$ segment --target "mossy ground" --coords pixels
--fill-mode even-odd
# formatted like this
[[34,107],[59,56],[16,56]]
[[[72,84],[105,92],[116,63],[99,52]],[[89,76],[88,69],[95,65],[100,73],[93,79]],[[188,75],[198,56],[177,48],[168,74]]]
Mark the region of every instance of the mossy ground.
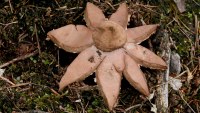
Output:
[[[14,111],[18,112],[34,110],[38,110],[56,113],[65,112],[69,113],[70,112],[77,113],[82,112],[93,113],[98,112],[104,113],[109,112],[97,89],[85,91],[86,90],[78,90],[85,85],[82,83],[92,86],[96,85],[93,81],[94,75],[88,78],[81,83],[75,83],[68,87],[63,93],[58,93],[58,83],[69,64],[76,58],[77,54],[68,53],[58,48],[50,41],[45,41],[47,32],[53,29],[69,24],[85,24],[83,17],[83,12],[87,2],[87,0],[54,0],[50,1],[46,0],[3,0],[0,5],[0,65],[15,58],[32,52],[38,48],[38,41],[41,53],[21,61],[13,63],[5,68],[6,70],[3,76],[16,84],[21,84],[21,86],[13,87],[7,82],[3,80],[0,80],[0,112],[10,113]],[[172,51],[179,53],[181,57],[182,71],[189,69],[190,70],[179,78],[182,80],[183,86],[180,90],[183,97],[187,103],[191,106],[194,111],[198,112],[200,103],[200,93],[199,89],[200,79],[200,50],[196,46],[195,38],[194,15],[197,15],[198,19],[200,19],[200,0],[192,0],[186,2],[186,11],[180,14],[175,4],[172,0],[165,1],[163,0],[145,0],[141,1],[135,0],[127,0],[127,2],[131,16],[130,23],[128,27],[132,27],[142,25],[143,20],[147,24],[160,23],[162,29],[166,29],[174,43]],[[143,96],[132,87],[131,87],[127,81],[123,79],[122,82],[122,86],[117,107],[115,109],[116,112],[123,112],[130,107],[138,104],[142,104],[129,111],[134,113],[141,112],[150,112],[151,104],[145,100]],[[170,89],[169,108],[170,112],[191,112],[191,110],[181,97],[179,93]],[[99,1],[90,1],[102,8],[106,16],[109,16],[118,6],[118,4],[122,1],[118,0]],[[143,69],[148,80],[149,87],[155,86],[157,82],[156,77],[154,74],[156,70],[145,69]],[[191,72],[194,78],[188,84],[187,79],[189,72]],[[151,41],[153,44],[153,48],[160,46],[156,44],[154,36],[152,36]],[[147,40],[143,45],[149,47]],[[151,92],[156,89],[151,88]]]

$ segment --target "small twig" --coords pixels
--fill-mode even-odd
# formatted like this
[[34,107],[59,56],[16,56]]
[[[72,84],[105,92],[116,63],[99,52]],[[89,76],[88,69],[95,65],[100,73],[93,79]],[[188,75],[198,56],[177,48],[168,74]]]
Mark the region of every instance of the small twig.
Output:
[[20,34],[18,38],[19,40],[20,43],[24,38],[28,36],[28,33],[24,34],[26,33],[21,33],[23,34]]
[[192,0],[196,5],[200,6],[200,4],[194,0]]
[[49,89],[55,94],[60,96],[60,94],[52,88]]
[[39,54],[41,54],[41,52],[39,40],[37,31],[37,27],[35,23],[34,28],[34,30],[37,42],[37,47],[39,51]]
[[80,13],[75,19],[72,19],[75,21],[81,16],[85,13],[84,12]]
[[197,109],[197,113],[199,113],[199,107],[198,102],[196,106],[198,107],[196,107]]
[[194,34],[193,30],[192,32],[191,29],[182,21],[181,20],[179,17],[177,20],[176,19],[175,17],[175,21],[179,22],[178,23],[180,27],[181,25],[182,24],[184,28],[185,28],[190,32],[188,33]]
[[195,32],[196,36],[195,37],[196,39],[195,48],[199,49],[199,39],[198,32],[199,24],[198,20],[197,15],[194,15],[195,19]]
[[9,5],[12,13],[13,13],[13,8],[11,3],[10,0],[7,1],[9,1]]
[[32,84],[30,83],[19,83],[21,84],[16,84],[9,87],[6,88],[14,88],[23,86]]
[[13,24],[18,23],[18,21],[13,21],[15,22],[6,23],[8,24],[0,23],[0,25],[7,26]]
[[39,9],[46,10],[48,9],[45,7],[40,7],[32,5],[26,5],[26,7],[30,7]]
[[193,113],[196,113],[193,109],[187,102],[183,97],[183,95],[179,90],[179,94],[181,98],[191,110]]
[[58,4],[57,0],[55,0],[55,1],[58,6],[59,7],[60,7],[59,2]]
[[11,60],[12,61],[9,61],[1,65],[0,64],[0,68],[3,68],[15,62],[26,59],[27,58],[31,57],[37,54],[38,54],[38,50],[35,50],[34,52],[27,54],[23,56],[20,56]]
[[40,26],[42,31],[44,32],[42,33],[46,33],[43,27],[41,26]]
[[142,7],[148,10],[157,14],[161,14],[157,12],[151,9],[151,8],[155,8],[159,6],[155,6],[145,5],[137,3],[136,4],[132,4],[133,7],[138,7],[136,6]]
[[69,8],[69,10],[67,6],[63,6],[58,8],[55,10],[59,10],[57,11],[62,10],[70,11],[78,9],[83,9],[83,7],[77,7]]
[[146,8],[157,8],[158,6],[145,5],[137,3],[134,5],[139,6]]
[[109,5],[113,10],[115,10],[114,6],[109,2],[107,1],[104,2]]
[[1,79],[12,85],[16,85],[8,79],[2,76],[0,76]]
[[170,36],[169,38],[170,42],[173,47],[173,49],[174,47],[176,51],[177,49],[177,48],[172,38]]
[[131,106],[127,108],[126,108],[124,113],[128,112],[128,111],[138,107],[142,106],[142,104],[138,104]]
[[0,91],[4,90],[8,88],[14,88],[23,86],[28,85],[30,85],[30,83],[26,83],[14,84],[13,82],[12,86],[0,88]]

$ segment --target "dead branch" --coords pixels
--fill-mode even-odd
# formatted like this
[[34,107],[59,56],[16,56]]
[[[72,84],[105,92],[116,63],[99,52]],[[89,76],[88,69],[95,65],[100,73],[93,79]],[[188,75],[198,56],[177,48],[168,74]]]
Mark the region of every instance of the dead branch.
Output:
[[170,47],[169,42],[169,35],[167,31],[165,29],[162,35],[162,39],[160,48],[162,51],[162,55],[165,60],[167,64],[167,70],[160,72],[158,76],[158,84],[164,84],[159,87],[157,87],[156,91],[157,95],[156,100],[156,104],[158,112],[159,113],[167,113],[168,111],[168,82],[167,84],[169,77],[169,71],[171,51],[169,45]]

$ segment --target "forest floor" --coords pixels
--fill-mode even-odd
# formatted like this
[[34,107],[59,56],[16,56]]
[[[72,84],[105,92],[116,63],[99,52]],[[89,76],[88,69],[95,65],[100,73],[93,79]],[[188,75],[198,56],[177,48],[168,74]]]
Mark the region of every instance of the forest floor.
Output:
[[[75,59],[78,54],[66,52],[54,45],[53,41],[46,41],[48,31],[61,27],[68,24],[80,24],[85,25],[83,14],[87,1],[88,0],[53,0],[49,1],[45,0],[3,0],[0,5],[0,112],[5,113],[11,113],[28,111],[29,112],[41,112],[59,113],[63,112],[70,113],[79,113],[83,112],[92,113],[105,113],[109,112],[99,92],[94,81],[95,74],[91,76],[79,83],[74,83],[68,87],[62,92],[58,92],[58,83],[65,72],[69,64]],[[160,24],[160,29],[166,30],[169,35],[171,44],[171,51],[180,57],[180,64],[181,71],[169,75],[175,78],[181,80],[182,88],[175,90],[169,86],[169,113],[185,113],[200,112],[200,45],[199,41],[200,33],[200,0],[189,0],[184,4],[175,3],[173,0],[126,0],[127,4],[129,8],[130,20],[128,27],[135,27],[145,24]],[[152,103],[155,103],[155,98],[150,102],[148,101],[123,78],[118,103],[113,112],[146,113],[151,112]],[[89,0],[93,3],[101,8],[107,17],[114,12],[122,1],[118,0]],[[156,90],[154,86],[158,85],[158,80],[157,70],[151,70],[147,68],[141,68],[146,76],[151,93]],[[159,51],[159,39],[156,39],[158,32],[148,40],[141,44],[150,49],[156,53]],[[178,4],[187,10],[183,12],[176,6]],[[19,61],[13,61],[16,57]],[[3,74],[3,68],[5,71]]]

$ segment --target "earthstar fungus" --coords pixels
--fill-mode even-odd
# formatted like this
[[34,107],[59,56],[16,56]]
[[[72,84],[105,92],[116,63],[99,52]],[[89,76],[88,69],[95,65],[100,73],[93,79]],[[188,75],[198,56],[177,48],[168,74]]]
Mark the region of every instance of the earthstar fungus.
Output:
[[59,91],[63,90],[66,86],[74,82],[83,80],[96,70],[96,76],[97,84],[102,95],[107,104],[109,109],[112,110],[116,103],[120,90],[122,75],[126,78],[129,83],[140,92],[146,96],[149,96],[149,90],[146,81],[145,77],[140,69],[140,65],[143,66],[155,69],[166,69],[167,67],[165,62],[158,56],[149,50],[137,44],[149,38],[151,34],[155,33],[156,29],[158,26],[157,24],[149,25],[145,25],[133,28],[127,28],[128,20],[128,10],[126,4],[122,3],[119,7],[116,12],[111,15],[109,19],[106,18],[103,13],[102,10],[93,4],[88,2],[85,9],[84,16],[87,26],[81,25],[68,25],[51,31],[47,34],[50,39],[58,46],[68,52],[76,52],[80,53],[77,57],[68,67],[66,72],[62,78],[59,84]]

